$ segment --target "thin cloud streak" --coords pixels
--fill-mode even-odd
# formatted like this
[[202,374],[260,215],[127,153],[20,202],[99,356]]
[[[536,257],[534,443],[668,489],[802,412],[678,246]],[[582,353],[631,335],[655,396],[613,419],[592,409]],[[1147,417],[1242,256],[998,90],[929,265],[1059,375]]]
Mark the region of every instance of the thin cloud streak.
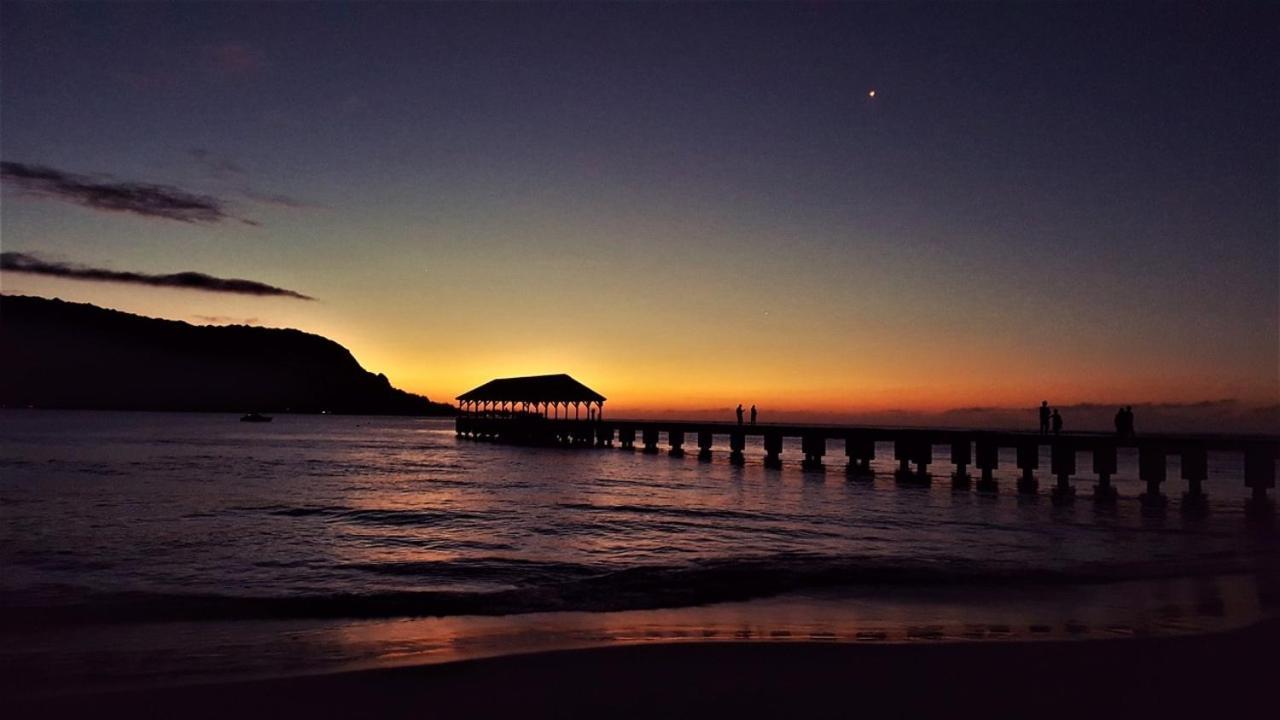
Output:
[[111,212],[126,212],[147,217],[160,218],[195,224],[214,224],[229,220],[236,220],[256,227],[257,222],[236,216],[228,212],[226,202],[216,197],[192,193],[175,187],[155,184],[100,180],[43,166],[4,161],[0,163],[0,178],[32,194],[61,200],[84,207]]
[[257,317],[245,318],[241,318],[226,316],[194,315],[193,318],[206,323],[216,325],[257,325],[259,321]]
[[324,206],[295,198],[282,194],[261,192],[250,189],[242,189],[239,194],[251,201],[260,204],[298,210],[307,210],[322,209]]
[[230,278],[220,278],[193,271],[165,274],[155,274],[90,267],[71,263],[47,261],[35,255],[15,252],[0,253],[0,270],[68,279],[186,289],[257,296],[269,296],[286,297],[310,301],[316,298],[290,290],[251,280]]
[[189,150],[189,154],[207,175],[220,180],[224,180],[230,177],[243,177],[246,173],[245,169],[239,164],[227,156],[221,155],[205,148],[196,147]]
[[235,192],[241,197],[257,204],[298,210],[319,209],[321,205],[298,199],[282,193],[265,192],[243,185],[249,174],[241,163],[229,156],[201,147],[193,147],[188,150],[188,154],[196,163],[203,174],[213,180],[233,187],[238,186]]

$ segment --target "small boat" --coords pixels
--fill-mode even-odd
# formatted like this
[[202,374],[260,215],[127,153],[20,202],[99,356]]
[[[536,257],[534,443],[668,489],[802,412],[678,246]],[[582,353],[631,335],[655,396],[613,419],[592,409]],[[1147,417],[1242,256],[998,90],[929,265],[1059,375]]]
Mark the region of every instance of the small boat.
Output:
[[240,418],[240,422],[253,422],[258,423],[267,422],[271,422],[273,418],[270,416],[266,416],[255,412],[244,415]]

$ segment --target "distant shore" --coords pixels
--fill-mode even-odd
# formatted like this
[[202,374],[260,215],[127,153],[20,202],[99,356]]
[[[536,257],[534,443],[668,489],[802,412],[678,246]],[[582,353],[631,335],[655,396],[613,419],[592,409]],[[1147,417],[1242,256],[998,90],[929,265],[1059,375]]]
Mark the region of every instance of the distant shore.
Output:
[[14,406],[0,405],[0,411],[63,412],[124,413],[161,413],[241,416],[247,411],[260,412],[275,416],[332,416],[355,417],[394,417],[448,419],[456,417],[459,413],[450,406],[443,410],[433,410],[428,412],[370,411],[342,411],[274,409],[249,406],[252,410],[209,408],[125,408],[99,407],[62,407]]
[[138,717],[519,717],[669,718],[674,717],[946,717],[1231,717],[1240,712],[1262,717],[1274,699],[1272,662],[1280,641],[1280,622],[1270,620],[1239,630],[1198,636],[1055,642],[997,642],[878,645],[806,643],[723,643],[646,645],[537,653],[444,664],[278,679],[64,697],[17,706],[13,717],[123,716]]

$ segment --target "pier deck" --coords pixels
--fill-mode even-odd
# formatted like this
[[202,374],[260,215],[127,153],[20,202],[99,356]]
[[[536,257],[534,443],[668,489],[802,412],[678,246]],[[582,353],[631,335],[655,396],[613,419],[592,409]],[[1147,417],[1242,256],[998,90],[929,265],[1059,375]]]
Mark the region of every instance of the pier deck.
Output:
[[[710,461],[716,437],[728,438],[730,463],[745,464],[746,438],[761,437],[766,467],[781,468],[785,438],[800,439],[801,468],[823,472],[829,443],[843,444],[847,472],[851,477],[869,476],[879,443],[892,443],[899,481],[929,482],[936,446],[947,446],[953,471],[948,474],[954,486],[966,489],[975,478],[978,492],[997,492],[996,469],[1000,466],[1000,450],[1016,450],[1017,490],[1025,495],[1038,493],[1042,447],[1050,448],[1049,475],[1056,480],[1051,494],[1057,502],[1071,502],[1075,493],[1072,483],[1079,453],[1088,453],[1096,482],[1093,497],[1097,503],[1115,502],[1116,494],[1110,480],[1117,470],[1117,450],[1130,447],[1138,452],[1139,479],[1147,485],[1141,499],[1144,507],[1157,510],[1167,503],[1160,486],[1166,480],[1168,456],[1178,455],[1181,478],[1188,483],[1181,504],[1184,513],[1201,514],[1209,509],[1203,483],[1209,479],[1208,454],[1213,451],[1242,454],[1245,484],[1253,493],[1248,507],[1252,514],[1270,515],[1274,508],[1266,492],[1275,486],[1276,462],[1280,455],[1280,437],[1267,435],[1197,434],[1142,434],[1131,436],[1101,433],[1048,434],[1001,430],[789,424],[742,424],[727,422],[627,419],[554,419],[530,413],[497,413],[460,415],[455,422],[459,437],[513,444],[561,446],[575,448],[604,448],[613,446],[655,454],[664,439],[669,456],[683,457],[687,443],[697,447],[699,460]],[[977,478],[970,477],[970,468],[977,469]]]

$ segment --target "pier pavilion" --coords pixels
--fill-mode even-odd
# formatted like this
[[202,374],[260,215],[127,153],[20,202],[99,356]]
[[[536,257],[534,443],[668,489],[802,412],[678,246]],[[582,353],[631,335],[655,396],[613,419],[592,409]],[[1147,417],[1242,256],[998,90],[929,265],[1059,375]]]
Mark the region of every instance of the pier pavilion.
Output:
[[556,419],[570,419],[569,410],[573,409],[572,419],[578,420],[591,418],[602,419],[605,397],[566,374],[546,375],[494,379],[457,397],[460,410],[465,414],[472,415],[510,417],[540,417]]

